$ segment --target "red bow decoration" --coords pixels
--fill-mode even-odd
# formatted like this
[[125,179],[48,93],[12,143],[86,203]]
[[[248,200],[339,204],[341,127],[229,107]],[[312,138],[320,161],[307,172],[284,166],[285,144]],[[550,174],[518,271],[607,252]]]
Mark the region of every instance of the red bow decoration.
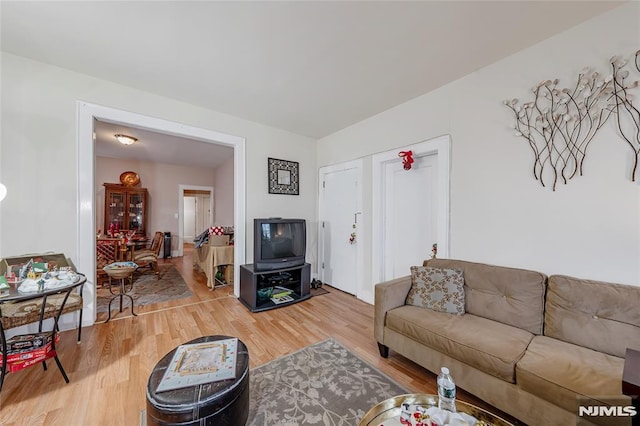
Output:
[[398,156],[402,158],[403,166],[405,170],[410,170],[414,161],[412,157],[413,154],[411,150],[407,151],[400,151],[398,155]]

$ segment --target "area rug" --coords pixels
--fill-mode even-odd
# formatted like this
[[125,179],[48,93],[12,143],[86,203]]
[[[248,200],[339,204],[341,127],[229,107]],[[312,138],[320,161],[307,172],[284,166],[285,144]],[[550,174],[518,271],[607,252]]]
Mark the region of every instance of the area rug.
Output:
[[250,408],[248,424],[252,426],[283,425],[314,425],[350,426],[356,425],[369,409],[379,402],[394,396],[407,393],[405,389],[390,378],[355,355],[332,339],[327,339],[253,369],[250,373]]
[[[142,274],[136,272],[134,275],[133,290],[128,293],[133,297],[135,306],[136,307],[189,297],[193,295],[181,275],[173,265],[162,265],[160,268],[160,279],[153,273],[146,271]],[[97,289],[97,299],[96,312],[107,312],[108,308],[109,302],[114,295],[110,293],[106,286]],[[130,304],[128,299],[124,298],[123,308],[128,308]],[[117,300],[112,303],[112,309],[116,309],[118,302]]]

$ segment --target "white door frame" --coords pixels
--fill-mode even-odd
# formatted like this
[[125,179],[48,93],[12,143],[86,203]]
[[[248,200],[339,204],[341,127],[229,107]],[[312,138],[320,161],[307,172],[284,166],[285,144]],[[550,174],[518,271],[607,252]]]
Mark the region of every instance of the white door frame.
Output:
[[[438,257],[449,258],[450,194],[450,157],[451,143],[449,134],[422,142],[373,155],[372,160],[372,228],[374,232],[372,239],[372,276],[374,285],[384,280],[384,249],[385,245],[384,236],[384,205],[386,198],[385,189],[385,175],[383,171],[386,163],[399,160],[398,151],[413,151],[413,156],[418,157],[426,155],[437,154],[438,180],[437,194],[438,198],[437,223],[437,233]],[[407,271],[407,276],[411,272]]]
[[[77,269],[87,274],[87,284],[84,288],[85,302],[83,320],[83,326],[92,325],[96,321],[95,264],[96,243],[95,208],[95,192],[94,119],[181,137],[185,137],[205,142],[234,147],[234,215],[235,235],[234,256],[236,260],[234,266],[235,277],[239,276],[239,265],[247,262],[245,257],[246,249],[246,221],[245,138],[135,113],[85,102],[77,100],[76,107],[77,138],[76,143],[77,153],[78,222],[77,229]],[[239,280],[235,280],[234,294],[239,297]],[[181,198],[177,204],[183,203]]]
[[[180,184],[178,186],[179,207],[178,212],[178,250],[176,256],[183,256],[184,230],[184,202],[185,190],[206,191],[210,192],[210,223],[214,224],[214,187],[206,186],[199,186]],[[196,237],[198,233],[204,230],[196,230]]]
[[[359,188],[355,194],[357,209],[360,213],[358,217],[358,226],[357,231],[359,240],[364,240],[365,234],[363,205],[363,159],[354,160],[334,165],[319,167],[318,189],[319,193],[318,212],[318,257],[317,274],[319,278],[321,274],[321,266],[324,259],[324,241],[322,227],[324,209],[326,208],[325,204],[323,187],[324,175],[348,169],[356,169],[357,178],[359,183]],[[356,243],[356,298],[361,291],[362,287],[364,257],[364,245]]]

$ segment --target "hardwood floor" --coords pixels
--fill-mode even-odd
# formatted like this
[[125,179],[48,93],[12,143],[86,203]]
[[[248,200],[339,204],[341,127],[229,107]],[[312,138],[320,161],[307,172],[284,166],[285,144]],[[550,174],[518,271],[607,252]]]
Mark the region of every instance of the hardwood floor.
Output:
[[[240,338],[249,349],[251,368],[319,341],[332,337],[350,350],[400,383],[410,392],[436,393],[435,376],[416,364],[391,351],[388,360],[379,356],[373,333],[373,306],[329,286],[329,293],[290,306],[253,314],[235,297],[231,286],[221,287],[213,291],[207,290],[205,274],[192,271],[191,251],[185,251],[185,257],[165,260],[176,266],[194,293],[194,297],[135,309],[139,316],[118,318],[83,329],[81,344],[76,344],[76,331],[63,332],[58,348],[59,356],[71,382],[66,385],[54,362],[49,362],[47,372],[38,365],[7,375],[0,396],[0,426],[27,425],[139,425],[141,410],[145,408],[147,380],[157,361],[172,349],[188,340],[205,335],[223,334]],[[502,414],[461,390],[458,398],[498,413]]]
[[[208,288],[206,284],[206,276],[202,273],[193,269],[193,244],[185,244],[184,249],[184,256],[171,259],[159,259],[160,268],[167,264],[173,264],[182,276],[193,294],[191,298],[185,298],[151,305],[135,306],[135,311],[138,315],[176,307],[188,305],[194,303],[198,303],[220,297],[233,296],[233,286],[228,286],[220,287],[213,291]],[[111,317],[111,321],[132,315],[128,306],[121,314],[116,310],[117,300],[112,305],[113,309]],[[107,312],[97,314],[96,322],[104,322],[107,317]],[[148,267],[142,273],[148,274],[152,273]]]

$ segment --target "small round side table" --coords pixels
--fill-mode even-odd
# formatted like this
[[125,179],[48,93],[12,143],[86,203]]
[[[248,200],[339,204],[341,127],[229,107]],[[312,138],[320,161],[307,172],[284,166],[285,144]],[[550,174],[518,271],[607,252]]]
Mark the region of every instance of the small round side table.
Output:
[[118,289],[118,293],[113,293],[111,283],[109,283],[109,290],[114,295],[109,302],[108,312],[108,316],[105,322],[109,321],[111,317],[111,305],[114,300],[119,299],[120,311],[121,313],[123,310],[123,298],[128,297],[131,302],[131,312],[133,316],[138,316],[134,311],[134,301],[132,297],[129,293],[133,285],[131,281],[128,291],[126,287],[126,280],[131,280],[133,272],[138,268],[138,265],[132,262],[116,262],[104,267],[103,269],[109,276],[110,280],[115,279],[119,280]]

